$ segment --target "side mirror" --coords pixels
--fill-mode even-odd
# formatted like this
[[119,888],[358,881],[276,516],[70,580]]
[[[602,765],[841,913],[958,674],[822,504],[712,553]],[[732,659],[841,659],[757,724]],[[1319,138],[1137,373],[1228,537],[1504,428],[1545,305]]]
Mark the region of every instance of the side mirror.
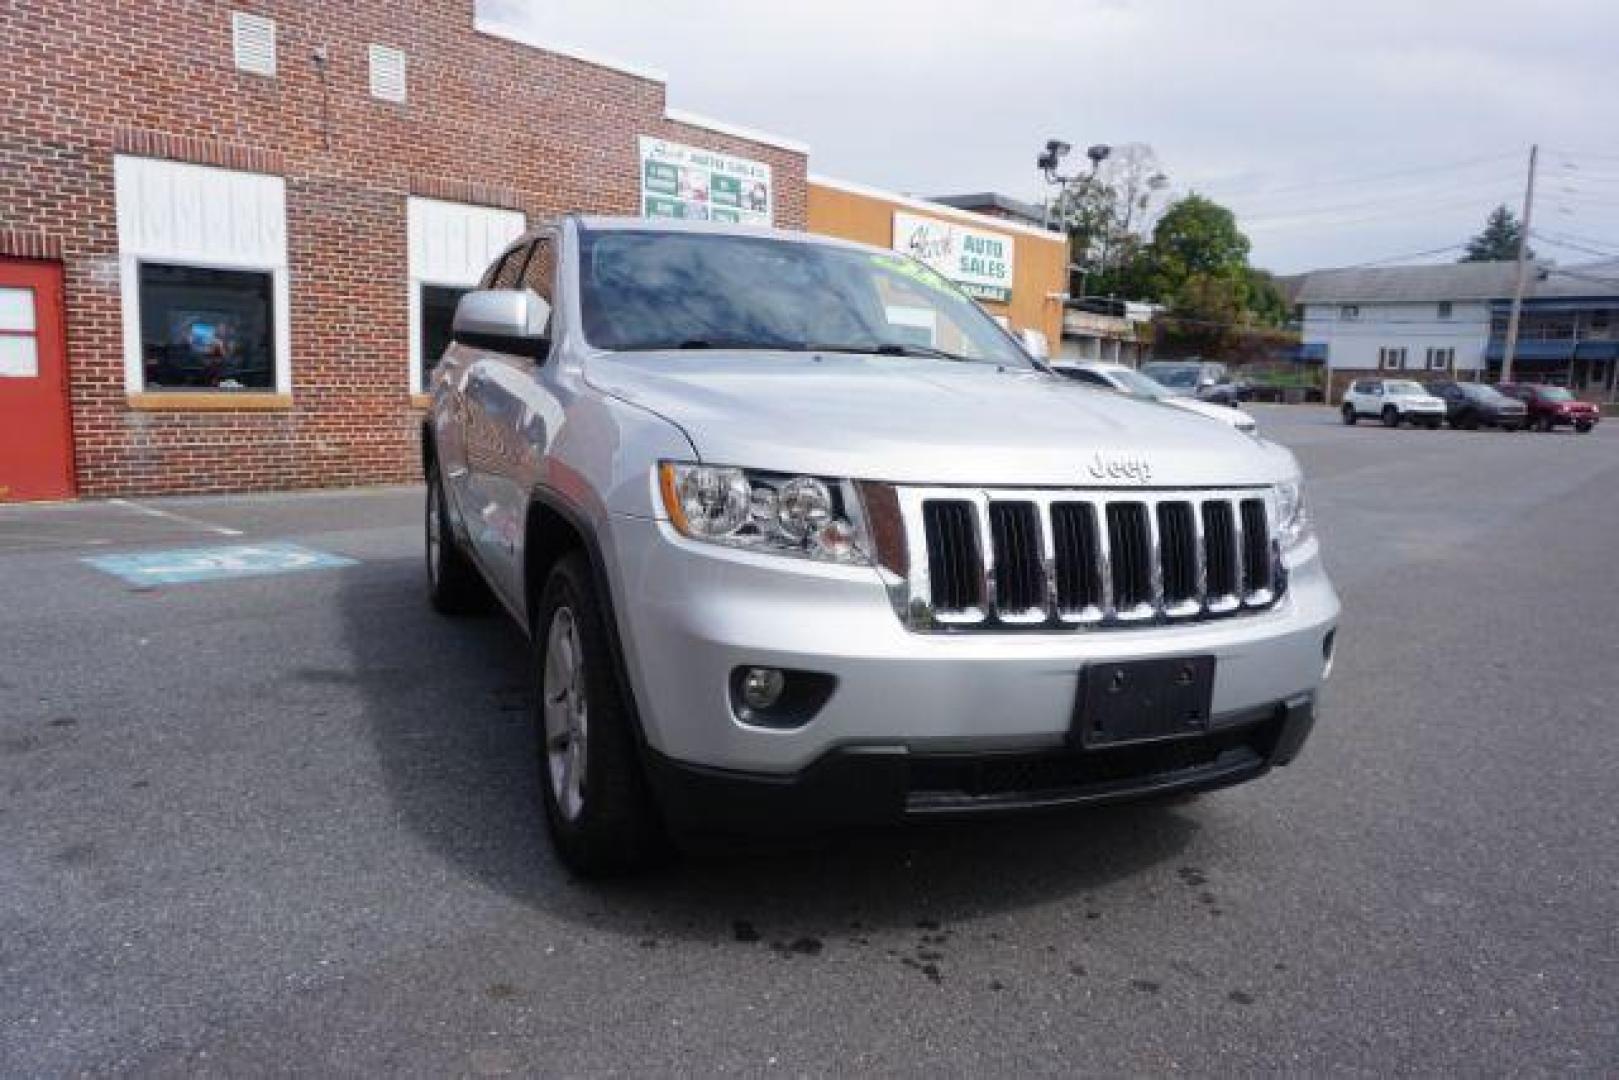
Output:
[[1040,361],[1048,360],[1050,353],[1048,339],[1042,331],[1030,328],[1026,328],[1017,332],[1017,339],[1019,343],[1029,355]]
[[452,325],[452,335],[456,341],[477,347],[543,359],[549,350],[550,303],[528,289],[497,290],[479,290],[467,293],[458,302]]

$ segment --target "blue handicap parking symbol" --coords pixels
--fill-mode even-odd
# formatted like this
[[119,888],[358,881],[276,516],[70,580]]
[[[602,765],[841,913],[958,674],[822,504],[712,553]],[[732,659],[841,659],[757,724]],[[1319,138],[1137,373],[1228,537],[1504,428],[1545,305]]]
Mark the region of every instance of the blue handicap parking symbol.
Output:
[[128,554],[87,557],[82,561],[136,585],[181,584],[253,576],[260,576],[353,565],[356,561],[283,541],[202,548],[174,549]]

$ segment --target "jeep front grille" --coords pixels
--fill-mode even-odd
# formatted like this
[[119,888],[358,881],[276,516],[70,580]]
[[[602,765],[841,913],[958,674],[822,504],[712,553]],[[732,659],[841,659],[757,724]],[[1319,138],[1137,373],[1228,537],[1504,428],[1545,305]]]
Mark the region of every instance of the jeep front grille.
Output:
[[903,584],[906,624],[918,631],[1117,628],[1161,622],[1190,622],[1266,609],[1285,591],[1286,577],[1275,537],[1269,490],[1141,492],[900,488],[897,494],[906,529],[911,575]]

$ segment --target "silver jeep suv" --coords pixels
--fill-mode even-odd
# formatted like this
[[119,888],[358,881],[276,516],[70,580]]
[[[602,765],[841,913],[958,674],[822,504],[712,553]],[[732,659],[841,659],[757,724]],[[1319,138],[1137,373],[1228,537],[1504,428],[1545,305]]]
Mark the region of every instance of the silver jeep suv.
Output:
[[1068,806],[1210,789],[1254,778],[1298,754],[1331,662],[1339,606],[1306,513],[1298,465],[1286,449],[1160,404],[1096,392],[1052,373],[935,271],[896,253],[797,233],[570,216],[511,246],[457,307],[452,344],[434,369],[423,435],[430,598],[444,612],[474,610],[492,594],[528,633],[537,688],[534,708],[547,816],[561,857],[583,874],[623,870],[647,861],[671,834],[837,827]]

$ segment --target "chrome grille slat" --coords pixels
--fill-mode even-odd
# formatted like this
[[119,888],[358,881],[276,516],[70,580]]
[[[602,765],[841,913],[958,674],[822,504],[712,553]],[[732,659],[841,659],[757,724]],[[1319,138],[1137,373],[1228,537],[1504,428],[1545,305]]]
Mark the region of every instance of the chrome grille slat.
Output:
[[1123,628],[1162,622],[1188,623],[1269,608],[1285,591],[1286,574],[1272,530],[1272,493],[1258,488],[1210,491],[911,488],[897,488],[910,557],[911,576],[904,584],[906,624],[915,631],[1072,630]]

